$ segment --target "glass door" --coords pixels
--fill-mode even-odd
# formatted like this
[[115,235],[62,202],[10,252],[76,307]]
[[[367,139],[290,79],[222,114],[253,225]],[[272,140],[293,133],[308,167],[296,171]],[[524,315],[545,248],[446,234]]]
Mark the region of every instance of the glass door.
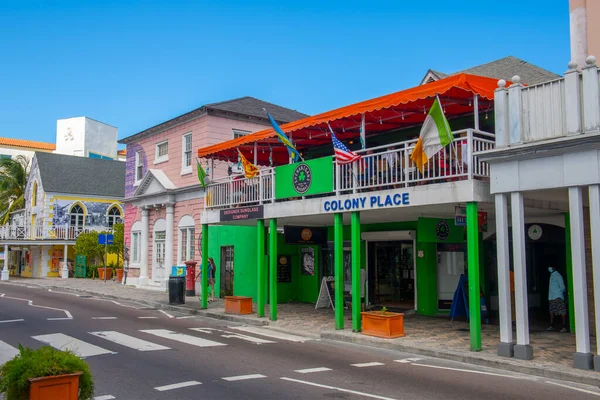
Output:
[[[221,249],[221,256],[220,279],[220,295],[221,297],[233,295],[234,273],[234,246],[222,246]],[[213,274],[215,273],[213,270]]]
[[153,261],[152,280],[158,283],[164,278],[165,274],[164,275],[165,268],[164,264],[165,260],[165,245],[166,231],[157,231],[154,235],[154,244],[153,248],[154,252]]

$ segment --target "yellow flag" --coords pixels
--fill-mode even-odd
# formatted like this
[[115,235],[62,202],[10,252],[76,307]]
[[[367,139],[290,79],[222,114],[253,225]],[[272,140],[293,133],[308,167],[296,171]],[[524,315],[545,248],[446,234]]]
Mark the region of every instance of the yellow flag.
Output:
[[248,161],[244,156],[238,148],[238,151],[244,171],[246,178],[251,178],[257,175],[259,171],[257,167]]

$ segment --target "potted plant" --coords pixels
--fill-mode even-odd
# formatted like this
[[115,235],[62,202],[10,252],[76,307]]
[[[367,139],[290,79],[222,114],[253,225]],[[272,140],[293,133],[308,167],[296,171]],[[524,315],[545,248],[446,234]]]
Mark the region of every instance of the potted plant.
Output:
[[48,346],[33,350],[19,345],[19,354],[0,367],[0,393],[6,393],[7,399],[12,400],[28,399],[33,400],[41,399],[48,400],[58,399],[63,400],[86,400],[92,398],[94,387],[93,380],[87,363],[70,351],[60,351]]
[[404,336],[404,329],[403,322],[404,314],[400,313],[388,312],[386,307],[384,307],[379,311],[362,312],[362,334],[384,338],[396,338]]

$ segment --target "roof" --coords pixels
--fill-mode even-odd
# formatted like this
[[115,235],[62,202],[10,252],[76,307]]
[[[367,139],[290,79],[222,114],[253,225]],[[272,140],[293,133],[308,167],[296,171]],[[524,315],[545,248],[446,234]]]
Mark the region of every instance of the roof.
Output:
[[127,150],[125,149],[121,149],[123,150],[119,150],[117,153],[118,156],[126,156],[127,152]]
[[120,140],[119,143],[129,143],[140,138],[164,131],[165,130],[199,117],[211,113],[230,113],[232,117],[237,116],[256,118],[257,120],[252,122],[269,124],[265,110],[266,108],[269,112],[278,123],[287,123],[298,119],[307,117],[309,115],[255,98],[248,96],[238,98],[221,102],[207,104],[189,112],[133,135]]
[[[431,105],[436,95],[440,96],[447,116],[462,115],[473,112],[473,107],[469,103],[475,93],[480,97],[479,108],[484,111],[489,108],[494,98],[494,90],[498,88],[496,79],[466,74],[459,74],[421,86],[418,86],[394,93],[350,105],[289,123],[281,126],[282,130],[289,135],[299,150],[312,146],[317,146],[331,141],[327,134],[329,123],[339,139],[343,140],[351,138],[357,138],[361,121],[361,115],[365,114],[366,135],[422,124],[426,116],[425,112]],[[254,142],[267,142],[267,147],[259,150],[257,157],[260,164],[273,150],[273,159],[277,165],[287,159],[286,149],[279,145],[272,128],[261,131],[207,147],[198,150],[198,157],[209,157],[224,160],[237,160],[237,149],[243,150],[244,144],[247,152],[252,152]]]
[[[522,84],[532,85],[560,78],[560,75],[544,69],[513,56],[508,56],[503,58],[484,64],[469,68],[450,75],[454,75],[463,73],[510,81],[516,75],[520,76]],[[430,77],[436,80],[448,76],[447,74],[432,70],[429,70],[422,83],[428,83]]]
[[31,149],[34,150],[40,150],[53,151],[56,149],[56,145],[52,143],[33,141],[20,139],[6,138],[0,138],[0,146],[11,146]]
[[59,193],[123,198],[125,186],[125,163],[120,161],[95,159],[51,153],[43,153],[37,152],[35,155],[43,187],[46,192],[55,192]]

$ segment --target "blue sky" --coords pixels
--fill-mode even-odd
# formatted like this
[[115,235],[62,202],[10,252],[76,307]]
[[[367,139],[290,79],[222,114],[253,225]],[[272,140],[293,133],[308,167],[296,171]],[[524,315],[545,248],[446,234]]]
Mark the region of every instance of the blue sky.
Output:
[[567,0],[527,0],[327,1],[323,0],[285,1],[111,1],[0,1],[0,136],[55,142],[56,119],[84,115],[118,127],[120,139],[205,104],[247,95],[313,114],[417,85],[429,68],[450,73],[506,56],[513,55],[557,73],[564,73],[569,59],[569,21]]

